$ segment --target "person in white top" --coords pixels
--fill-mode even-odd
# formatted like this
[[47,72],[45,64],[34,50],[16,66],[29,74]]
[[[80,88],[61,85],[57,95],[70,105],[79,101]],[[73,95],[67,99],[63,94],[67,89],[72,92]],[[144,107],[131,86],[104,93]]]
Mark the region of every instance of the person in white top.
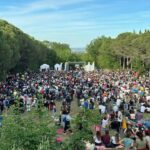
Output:
[[104,130],[108,127],[109,123],[109,118],[105,117],[104,117],[101,124],[102,128],[102,131],[106,131]]
[[107,100],[107,97],[105,96],[103,99],[104,104]]
[[99,104],[99,109],[100,113],[104,114],[106,111],[106,106],[105,106],[101,104]]
[[120,145],[120,141],[121,139],[118,133],[115,134],[115,135],[111,137],[111,143],[113,148],[114,148]]
[[147,148],[150,149],[150,136],[148,132],[145,132],[145,139],[147,144]]
[[130,115],[131,120],[135,120],[135,113],[133,113],[131,114]]
[[31,103],[32,99],[33,98],[29,97],[27,99],[27,111],[31,111]]
[[146,110],[149,114],[150,110],[150,107],[146,107]]
[[116,102],[116,105],[119,107],[121,103],[121,99],[119,97]]
[[146,109],[146,108],[143,104],[140,109],[141,112],[144,113]]
[[102,144],[101,138],[101,134],[100,131],[97,131],[95,137],[94,135],[95,146],[101,146]]
[[146,99],[147,101],[150,100],[150,96],[147,96]]
[[118,122],[120,122],[121,123],[123,119],[123,116],[121,111],[118,111]]
[[119,133],[121,125],[123,118],[123,116],[121,110],[119,110],[117,116],[118,114],[117,121],[118,121],[117,130]]
[[113,106],[113,111],[116,112],[118,111],[118,106],[116,105]]

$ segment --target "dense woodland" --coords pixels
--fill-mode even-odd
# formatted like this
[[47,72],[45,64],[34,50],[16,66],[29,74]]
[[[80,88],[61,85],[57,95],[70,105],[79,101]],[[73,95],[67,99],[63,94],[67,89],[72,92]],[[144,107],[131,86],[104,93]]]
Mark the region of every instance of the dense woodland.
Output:
[[10,24],[6,21],[0,20],[0,74],[1,78],[5,76],[6,73],[11,72],[18,72],[28,70],[37,70],[41,64],[46,63],[52,66],[57,62],[58,63],[68,61],[95,61],[96,67],[105,69],[133,69],[143,72],[141,71],[149,70],[150,66],[150,31],[146,30],[142,34],[142,32],[137,33],[133,32],[133,33],[128,32],[118,35],[115,39],[113,38],[103,36],[95,39],[90,42],[87,46],[85,52],[81,53],[75,53],[71,52],[71,49],[69,45],[60,43],[45,41],[41,42],[36,40],[32,37],[24,33],[19,29]]

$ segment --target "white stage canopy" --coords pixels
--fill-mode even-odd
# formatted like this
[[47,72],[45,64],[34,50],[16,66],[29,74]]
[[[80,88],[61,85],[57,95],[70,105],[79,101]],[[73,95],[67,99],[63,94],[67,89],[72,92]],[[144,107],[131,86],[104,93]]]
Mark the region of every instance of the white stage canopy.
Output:
[[54,68],[56,69],[54,70],[61,71],[62,69],[62,63],[60,64],[55,64]]
[[44,64],[40,66],[40,71],[45,70],[46,70],[46,71],[50,69],[50,66],[48,64]]

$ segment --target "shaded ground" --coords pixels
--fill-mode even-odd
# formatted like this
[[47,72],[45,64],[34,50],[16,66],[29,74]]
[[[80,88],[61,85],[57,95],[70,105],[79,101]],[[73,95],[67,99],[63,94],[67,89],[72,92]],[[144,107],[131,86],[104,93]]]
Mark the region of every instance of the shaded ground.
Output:
[[[75,97],[74,99],[71,103],[71,111],[70,115],[73,116],[78,113],[80,109],[77,104],[77,100]],[[56,104],[57,113],[55,114],[59,115],[60,113],[62,102],[63,101],[58,102],[60,101],[57,101]]]

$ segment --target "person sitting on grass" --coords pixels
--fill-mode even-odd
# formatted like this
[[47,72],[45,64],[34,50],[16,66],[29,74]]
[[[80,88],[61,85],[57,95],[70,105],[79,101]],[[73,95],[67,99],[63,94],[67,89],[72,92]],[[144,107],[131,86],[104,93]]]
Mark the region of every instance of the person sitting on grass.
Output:
[[137,131],[137,135],[136,133],[137,137],[136,140],[135,145],[137,149],[138,150],[149,150],[145,147],[147,147],[147,142],[145,138],[144,139],[143,134],[140,130],[138,133]]
[[101,136],[101,132],[99,131],[97,131],[95,137],[94,135],[95,146],[101,146],[102,144]]
[[104,145],[102,143],[102,138],[101,140],[102,136],[101,138],[101,132],[99,131],[97,131],[95,137],[94,135],[95,148],[94,150],[103,150],[104,149]]
[[107,147],[109,144],[110,146],[110,138],[109,131],[107,129],[105,132],[105,136],[104,134],[101,139],[102,139],[102,143]]
[[130,130],[126,132],[126,137],[121,140],[121,142],[124,146],[124,150],[132,150],[134,147],[134,141],[131,137],[131,131]]
[[145,139],[147,144],[146,145],[147,149],[150,149],[150,133],[147,131],[145,131]]
[[121,139],[118,133],[116,133],[115,136],[112,136],[110,141],[110,145],[106,147],[108,147],[114,148],[120,145],[120,141]]

